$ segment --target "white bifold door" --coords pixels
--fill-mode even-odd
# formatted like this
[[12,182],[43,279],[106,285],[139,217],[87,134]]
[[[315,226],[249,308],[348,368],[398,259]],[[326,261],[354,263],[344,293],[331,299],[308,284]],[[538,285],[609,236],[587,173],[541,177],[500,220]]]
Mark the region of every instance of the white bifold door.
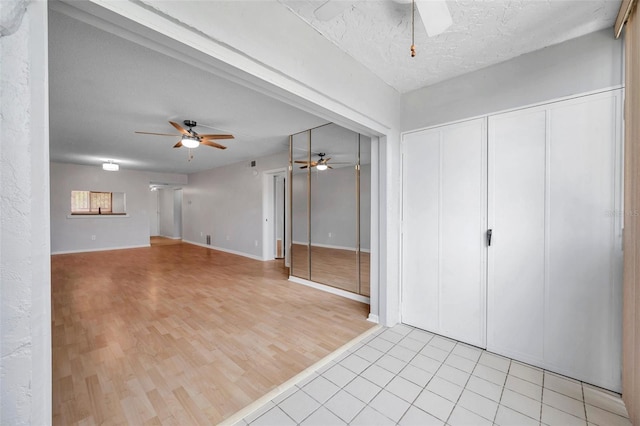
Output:
[[406,134],[403,139],[403,235],[402,322],[482,347],[488,350],[613,390],[620,391],[622,242],[621,169],[621,91],[611,91]]
[[621,338],[622,228],[621,181],[622,153],[620,117],[621,92],[613,91],[489,117],[489,226],[493,231],[493,241],[489,249],[487,349],[616,391],[621,389]]
[[402,318],[405,323],[480,346],[485,345],[486,279],[486,249],[483,237],[486,230],[486,130],[484,118],[405,135],[403,142],[403,277]]

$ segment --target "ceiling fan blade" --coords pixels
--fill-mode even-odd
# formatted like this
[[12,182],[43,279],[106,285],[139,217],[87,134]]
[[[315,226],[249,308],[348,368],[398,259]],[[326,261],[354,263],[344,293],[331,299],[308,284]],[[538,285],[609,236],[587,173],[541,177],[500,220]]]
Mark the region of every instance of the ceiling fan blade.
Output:
[[200,144],[205,145],[213,147],[220,149],[226,149],[227,147],[216,143],[208,140],[202,140]]
[[180,135],[162,133],[147,132],[135,131],[135,133],[140,134],[156,135],[165,136],[178,136]]
[[207,134],[203,135],[199,134],[198,136],[202,139],[212,139],[216,140],[225,139],[234,139],[234,136],[230,134]]
[[301,160],[297,160],[293,162],[303,164],[308,164],[309,162],[310,161]]
[[329,165],[326,166],[330,169],[333,169],[333,167]]
[[325,163],[331,160],[331,158],[328,158],[324,160]]
[[188,131],[184,129],[181,125],[172,121],[169,121],[170,124],[178,130],[181,134],[186,135],[191,135]]
[[304,165],[306,166],[301,166],[300,169],[304,169],[308,168],[308,165]]
[[441,34],[452,25],[452,19],[445,0],[416,0],[416,6],[425,27],[428,36],[431,37]]
[[177,143],[172,147],[175,148],[179,148],[183,146],[182,141],[178,141],[178,143]]

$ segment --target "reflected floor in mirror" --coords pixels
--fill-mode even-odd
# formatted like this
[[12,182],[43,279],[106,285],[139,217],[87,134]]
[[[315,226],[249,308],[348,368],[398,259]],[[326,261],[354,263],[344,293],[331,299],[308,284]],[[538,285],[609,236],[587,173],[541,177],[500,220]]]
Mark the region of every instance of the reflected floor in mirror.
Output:
[[360,288],[358,288],[357,255],[355,251],[351,250],[311,246],[311,275],[309,277],[308,246],[300,244],[292,244],[292,275],[301,278],[324,284],[354,293],[369,296],[370,290],[369,270],[370,266],[370,253],[361,252],[361,281]]

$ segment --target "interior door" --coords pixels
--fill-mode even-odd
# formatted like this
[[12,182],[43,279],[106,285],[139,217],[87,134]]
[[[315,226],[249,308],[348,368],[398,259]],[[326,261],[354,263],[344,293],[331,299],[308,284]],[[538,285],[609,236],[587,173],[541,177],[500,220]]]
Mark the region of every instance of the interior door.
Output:
[[479,346],[485,346],[486,254],[485,240],[486,224],[486,131],[484,118],[404,135],[403,144],[403,286],[402,320],[406,323]]

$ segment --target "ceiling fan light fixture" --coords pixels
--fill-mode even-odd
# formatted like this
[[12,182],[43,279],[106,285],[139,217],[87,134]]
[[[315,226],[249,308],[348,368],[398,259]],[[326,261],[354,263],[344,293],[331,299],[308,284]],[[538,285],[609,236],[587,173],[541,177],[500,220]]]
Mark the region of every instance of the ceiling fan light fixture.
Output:
[[316,167],[317,170],[322,171],[326,170],[328,167],[327,165],[323,163],[318,163]]
[[183,146],[184,146],[188,148],[195,148],[199,147],[200,143],[200,141],[197,137],[185,135],[183,135],[181,141]]
[[118,171],[119,169],[119,164],[114,163],[110,160],[107,162],[102,164],[102,166],[103,170],[108,171]]

